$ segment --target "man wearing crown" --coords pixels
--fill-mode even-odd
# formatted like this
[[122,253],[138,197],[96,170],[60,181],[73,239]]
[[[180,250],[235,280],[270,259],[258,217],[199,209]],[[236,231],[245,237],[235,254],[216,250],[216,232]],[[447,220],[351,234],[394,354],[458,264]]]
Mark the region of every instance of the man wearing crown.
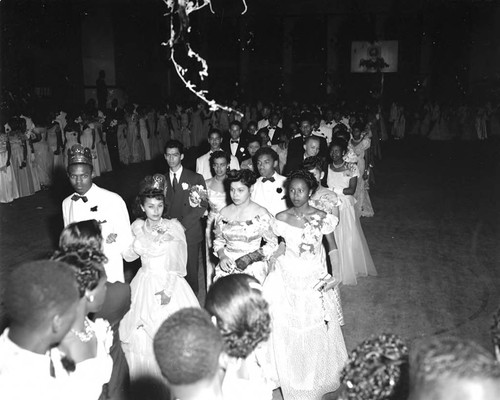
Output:
[[63,201],[62,206],[64,225],[85,220],[94,219],[98,221],[101,228],[104,244],[104,252],[109,261],[104,265],[109,283],[119,281],[124,283],[124,277],[122,252],[127,249],[132,242],[132,236],[130,228],[130,220],[126,205],[122,198],[117,194],[99,187],[92,182],[92,157],[90,149],[76,143],[68,152],[68,164],[67,173],[71,184],[75,192]]
[[110,352],[113,362],[113,369],[111,378],[105,391],[109,399],[123,399],[128,388],[129,378],[128,366],[121,347],[118,331],[119,322],[130,308],[130,286],[124,283],[124,277],[122,253],[132,244],[133,239],[130,227],[130,220],[126,205],[122,198],[117,194],[99,187],[92,182],[92,157],[90,149],[76,143],[68,151],[68,161],[67,174],[75,192],[64,200],[62,204],[63,217],[65,226],[71,223],[94,219],[100,223],[103,239],[103,249],[108,261],[104,266],[107,276],[107,291],[105,301],[101,310],[95,316],[110,321],[114,334],[114,340]]

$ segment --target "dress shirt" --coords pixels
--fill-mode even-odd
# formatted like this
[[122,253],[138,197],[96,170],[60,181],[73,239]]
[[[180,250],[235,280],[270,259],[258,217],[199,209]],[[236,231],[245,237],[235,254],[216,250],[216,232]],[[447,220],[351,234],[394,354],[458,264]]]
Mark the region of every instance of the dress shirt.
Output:
[[[269,124],[269,119],[263,119],[259,120],[257,125],[257,130],[259,130],[268,126]],[[283,127],[282,120],[280,119],[277,125],[277,127],[281,128]]]
[[180,181],[180,179],[183,169],[182,163],[180,167],[175,173],[173,173],[169,168],[169,176],[171,185],[173,186],[173,184],[174,174],[175,174],[176,180],[177,178],[177,183],[181,182]]
[[[109,283],[117,281],[124,282],[123,261],[121,253],[127,249],[133,240],[130,227],[130,220],[126,205],[122,198],[117,194],[99,187],[93,183],[90,189],[84,194],[88,200],[87,202],[70,200],[75,193],[67,197],[62,204],[62,209],[64,222],[64,226],[74,222],[78,222],[91,219],[95,219],[100,223],[103,239],[103,249],[108,261],[104,266]],[[106,243],[106,238],[112,233],[118,234],[114,243]]]
[[274,182],[269,181],[263,182],[263,177],[259,177],[253,187],[253,191],[250,198],[255,202],[268,210],[274,216],[278,213],[287,209],[285,194],[284,183],[287,178],[275,172],[272,176],[275,180]]
[[[210,157],[213,151],[209,151],[209,152],[197,158],[196,165],[196,172],[202,175],[205,180],[207,180],[213,177],[210,166]],[[229,168],[239,170],[240,166],[238,160],[235,156],[231,155],[230,158]]]
[[231,155],[234,156],[236,156],[237,151],[239,146],[240,146],[241,141],[240,137],[237,141],[237,143],[235,143],[233,139],[231,139],[230,144]]

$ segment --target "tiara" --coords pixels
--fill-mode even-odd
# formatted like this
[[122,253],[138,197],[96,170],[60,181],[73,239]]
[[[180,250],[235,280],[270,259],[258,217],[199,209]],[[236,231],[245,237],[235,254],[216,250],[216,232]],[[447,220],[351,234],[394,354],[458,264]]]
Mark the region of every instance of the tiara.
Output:
[[92,156],[90,148],[85,147],[80,144],[74,144],[68,151],[68,166],[74,164],[85,164],[92,165]]
[[154,175],[145,177],[141,185],[141,193],[143,193],[151,191],[160,191],[164,192],[166,187],[166,179],[164,175],[160,174],[156,174]]

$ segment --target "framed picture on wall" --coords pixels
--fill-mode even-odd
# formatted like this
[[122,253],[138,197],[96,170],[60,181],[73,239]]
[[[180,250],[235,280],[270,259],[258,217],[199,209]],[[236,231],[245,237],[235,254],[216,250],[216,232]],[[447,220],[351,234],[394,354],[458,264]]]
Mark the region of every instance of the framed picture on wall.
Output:
[[392,40],[390,41],[369,42],[361,41],[353,41],[351,47],[351,72],[356,73],[374,73],[378,72],[393,73],[398,71],[398,40]]

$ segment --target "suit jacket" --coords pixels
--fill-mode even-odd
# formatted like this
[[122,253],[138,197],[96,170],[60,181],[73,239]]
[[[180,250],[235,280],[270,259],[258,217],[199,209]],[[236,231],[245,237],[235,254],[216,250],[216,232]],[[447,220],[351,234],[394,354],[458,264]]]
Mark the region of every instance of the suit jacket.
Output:
[[[236,154],[234,154],[238,160],[241,165],[241,162],[250,157],[247,153],[247,149],[248,141],[247,136],[242,133],[240,137],[239,142],[238,148]],[[227,153],[232,155],[230,144],[231,138],[229,134],[224,135],[223,141],[221,147]]]
[[[287,161],[284,172],[285,175],[292,171],[300,168],[302,163],[304,159],[304,139],[302,136],[293,139],[290,141],[288,146]],[[325,138],[318,136],[320,139],[320,150],[318,156],[326,160],[328,157],[328,148],[327,143]]]
[[201,175],[194,172],[183,167],[181,175],[178,179],[177,189],[174,194],[170,179],[169,170],[166,174],[167,187],[166,194],[166,202],[168,209],[167,216],[171,218],[177,218],[185,228],[186,241],[190,244],[203,241],[204,231],[202,228],[201,218],[203,217],[208,205],[207,201],[202,201],[200,207],[191,207],[189,203],[189,188],[194,185],[200,185],[206,189],[205,180]]
[[[274,131],[273,136],[271,140],[271,143],[272,145],[279,144],[279,140],[282,133],[283,129],[279,127],[276,127]],[[271,138],[269,131],[269,126],[266,127],[262,129],[268,130],[267,131],[267,132],[270,138]]]

